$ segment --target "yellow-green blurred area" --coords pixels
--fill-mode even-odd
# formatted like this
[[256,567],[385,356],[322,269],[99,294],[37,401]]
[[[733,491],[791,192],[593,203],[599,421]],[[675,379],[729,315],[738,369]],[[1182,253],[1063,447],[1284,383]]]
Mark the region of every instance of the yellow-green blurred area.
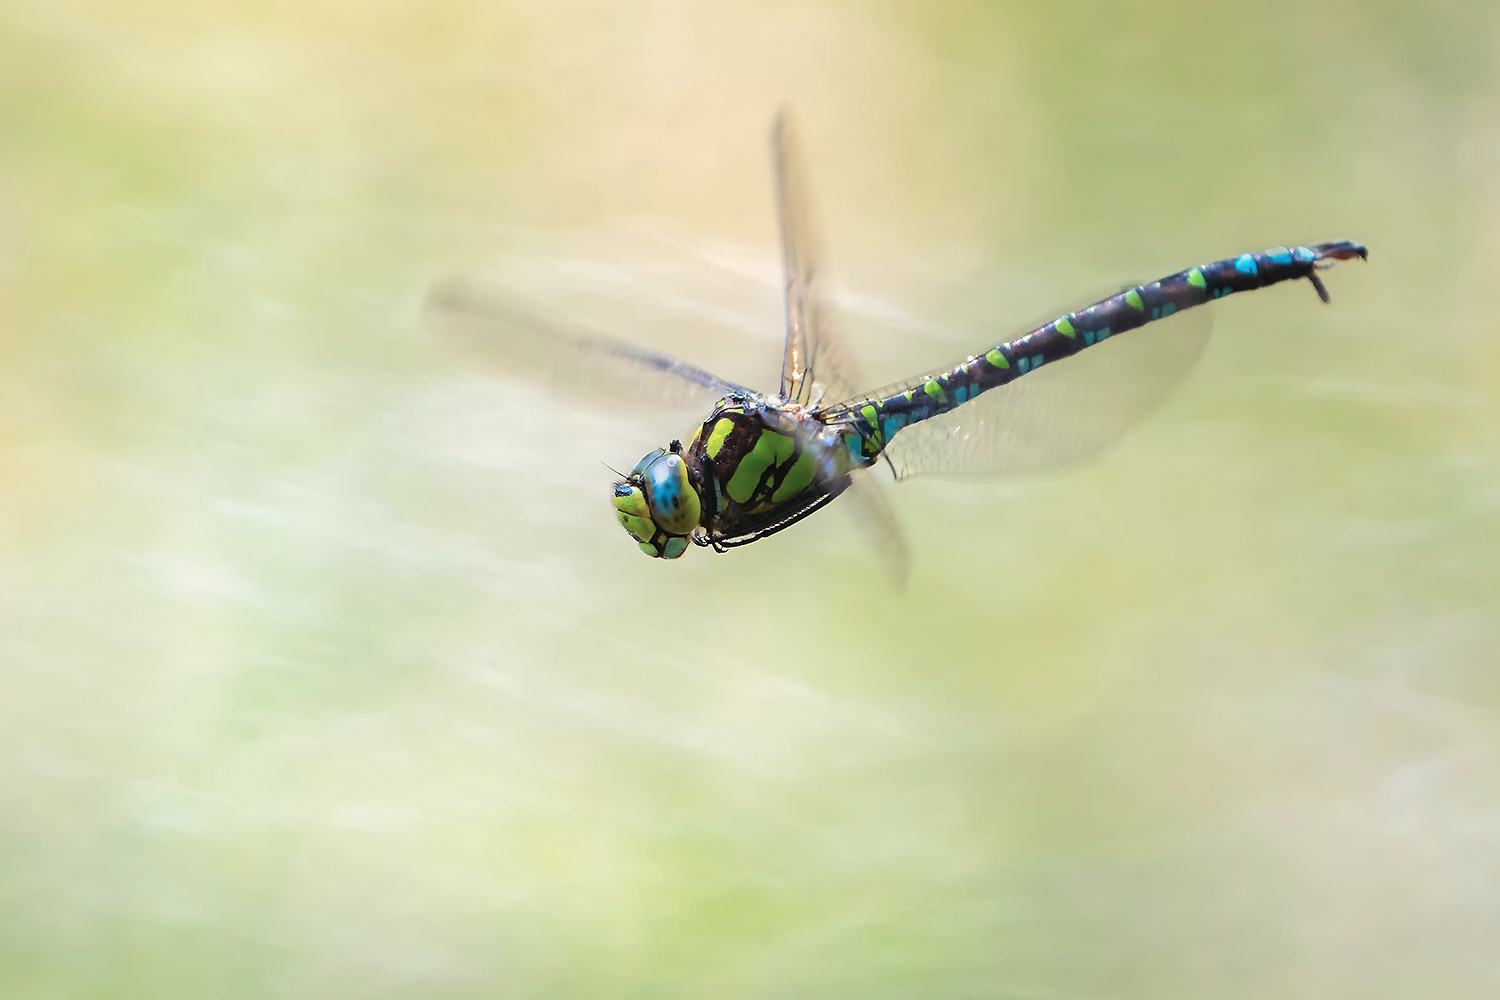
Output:
[[[0,995],[9,998],[1171,998],[1468,998],[1500,993],[1500,499],[1500,11],[1492,2],[1035,3],[141,2],[12,0],[0,9]],[[798,112],[838,320],[872,387],[984,350],[1050,314],[1196,263],[1284,243],[1358,238],[1372,255],[1327,274],[1331,307],[1298,282],[1220,303],[1211,347],[1188,381],[1102,462],[1048,478],[983,484],[920,480],[891,489],[915,556],[910,586],[894,591],[860,525],[837,505],[763,544],[666,563],[645,559],[612,519],[607,463],[624,469],[702,415],[604,407],[562,385],[498,374],[444,346],[421,319],[433,279],[479,274],[537,311],[656,347],[769,390],[780,367],[781,303],[766,132],[781,102]]]

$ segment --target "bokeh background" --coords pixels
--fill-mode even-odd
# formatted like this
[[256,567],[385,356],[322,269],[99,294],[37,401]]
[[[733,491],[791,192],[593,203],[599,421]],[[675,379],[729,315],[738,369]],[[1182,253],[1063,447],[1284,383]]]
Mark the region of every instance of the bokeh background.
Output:
[[[1493,2],[1151,3],[227,2],[7,0],[0,8],[0,993],[9,998],[517,997],[1420,998],[1500,994],[1500,349],[1493,293],[1500,275],[1500,17]],[[1043,480],[980,485],[918,480],[892,490],[916,556],[910,587],[895,593],[857,523],[837,506],[771,541],[722,557],[695,549],[676,565],[646,561],[612,521],[608,473],[688,427],[693,415],[612,410],[478,366],[433,338],[419,306],[434,277],[480,273],[560,318],[585,321],[768,387],[779,369],[780,303],[765,131],[783,100],[798,110],[841,324],[873,386],[968,354],[1090,296],[1243,250],[1348,236],[1368,242],[1373,257],[1332,271],[1326,309],[1303,283],[1230,299],[1192,379],[1102,463]]]

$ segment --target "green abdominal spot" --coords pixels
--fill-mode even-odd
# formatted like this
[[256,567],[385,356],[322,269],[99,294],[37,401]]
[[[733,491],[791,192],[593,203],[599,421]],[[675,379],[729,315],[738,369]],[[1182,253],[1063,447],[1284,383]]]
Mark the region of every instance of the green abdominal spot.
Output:
[[872,435],[877,438],[880,436],[880,429],[879,414],[877,409],[873,404],[862,406],[860,413],[865,419],[871,430]]

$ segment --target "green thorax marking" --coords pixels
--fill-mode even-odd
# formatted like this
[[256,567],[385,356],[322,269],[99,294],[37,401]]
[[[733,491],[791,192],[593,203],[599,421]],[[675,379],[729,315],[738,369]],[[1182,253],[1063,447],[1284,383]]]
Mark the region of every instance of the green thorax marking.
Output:
[[[728,406],[714,414],[703,425],[703,433],[696,442],[701,450],[690,449],[688,461],[699,477],[700,488],[715,495],[720,515],[725,513],[725,505],[730,504],[756,514],[799,495],[813,483],[816,465],[813,455],[802,451],[794,438],[769,428],[758,414],[741,406]],[[711,483],[701,481],[711,466],[715,480]]]
[[762,430],[758,439],[750,452],[742,457],[726,485],[725,490],[731,499],[742,504],[750,503],[767,472],[774,468],[778,468],[791,459],[795,448],[795,441],[789,437],[770,430]]
[[725,442],[735,426],[735,422],[730,417],[721,417],[715,425],[706,445],[705,452],[711,458],[717,458]]
[[785,471],[781,484],[775,488],[771,498],[773,502],[779,503],[797,496],[812,482],[815,471],[815,462],[811,452],[804,451],[799,454],[791,468]]

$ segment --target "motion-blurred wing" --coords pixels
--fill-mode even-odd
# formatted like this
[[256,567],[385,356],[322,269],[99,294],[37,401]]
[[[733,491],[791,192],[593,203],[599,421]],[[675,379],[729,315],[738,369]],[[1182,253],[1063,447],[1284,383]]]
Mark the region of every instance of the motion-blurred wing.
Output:
[[887,491],[868,473],[854,475],[846,494],[850,499],[850,507],[860,527],[871,541],[880,559],[897,590],[903,590],[909,577],[910,552]]
[[538,318],[497,295],[466,282],[456,280],[435,285],[425,305],[429,320],[444,337],[513,376],[542,380],[574,399],[606,404],[624,401],[676,406],[711,401],[730,393],[751,392],[688,363],[602,334]]
[[851,398],[857,390],[857,376],[853,369],[852,358],[829,325],[829,317],[821,298],[819,249],[816,229],[812,221],[805,169],[789,110],[783,108],[776,118],[771,137],[777,213],[783,252],[787,330],[781,387],[784,397],[810,408]]
[[[785,398],[812,408],[853,398],[862,383],[852,355],[834,330],[822,297],[819,241],[813,219],[804,163],[789,109],[782,108],[773,125],[771,140],[777,211],[783,253],[787,330],[781,388]],[[899,589],[905,585],[909,564],[908,546],[887,496],[875,480],[863,474],[855,477],[848,492],[856,515]]]
[[[1194,367],[1209,339],[1213,317],[1209,307],[1197,307],[1111,339],[1039,369],[940,416],[899,430],[885,451],[899,480],[917,475],[988,476],[1044,470],[1096,457],[1115,444],[1128,428],[1168,395]],[[925,376],[870,396],[886,396],[926,380]]]

